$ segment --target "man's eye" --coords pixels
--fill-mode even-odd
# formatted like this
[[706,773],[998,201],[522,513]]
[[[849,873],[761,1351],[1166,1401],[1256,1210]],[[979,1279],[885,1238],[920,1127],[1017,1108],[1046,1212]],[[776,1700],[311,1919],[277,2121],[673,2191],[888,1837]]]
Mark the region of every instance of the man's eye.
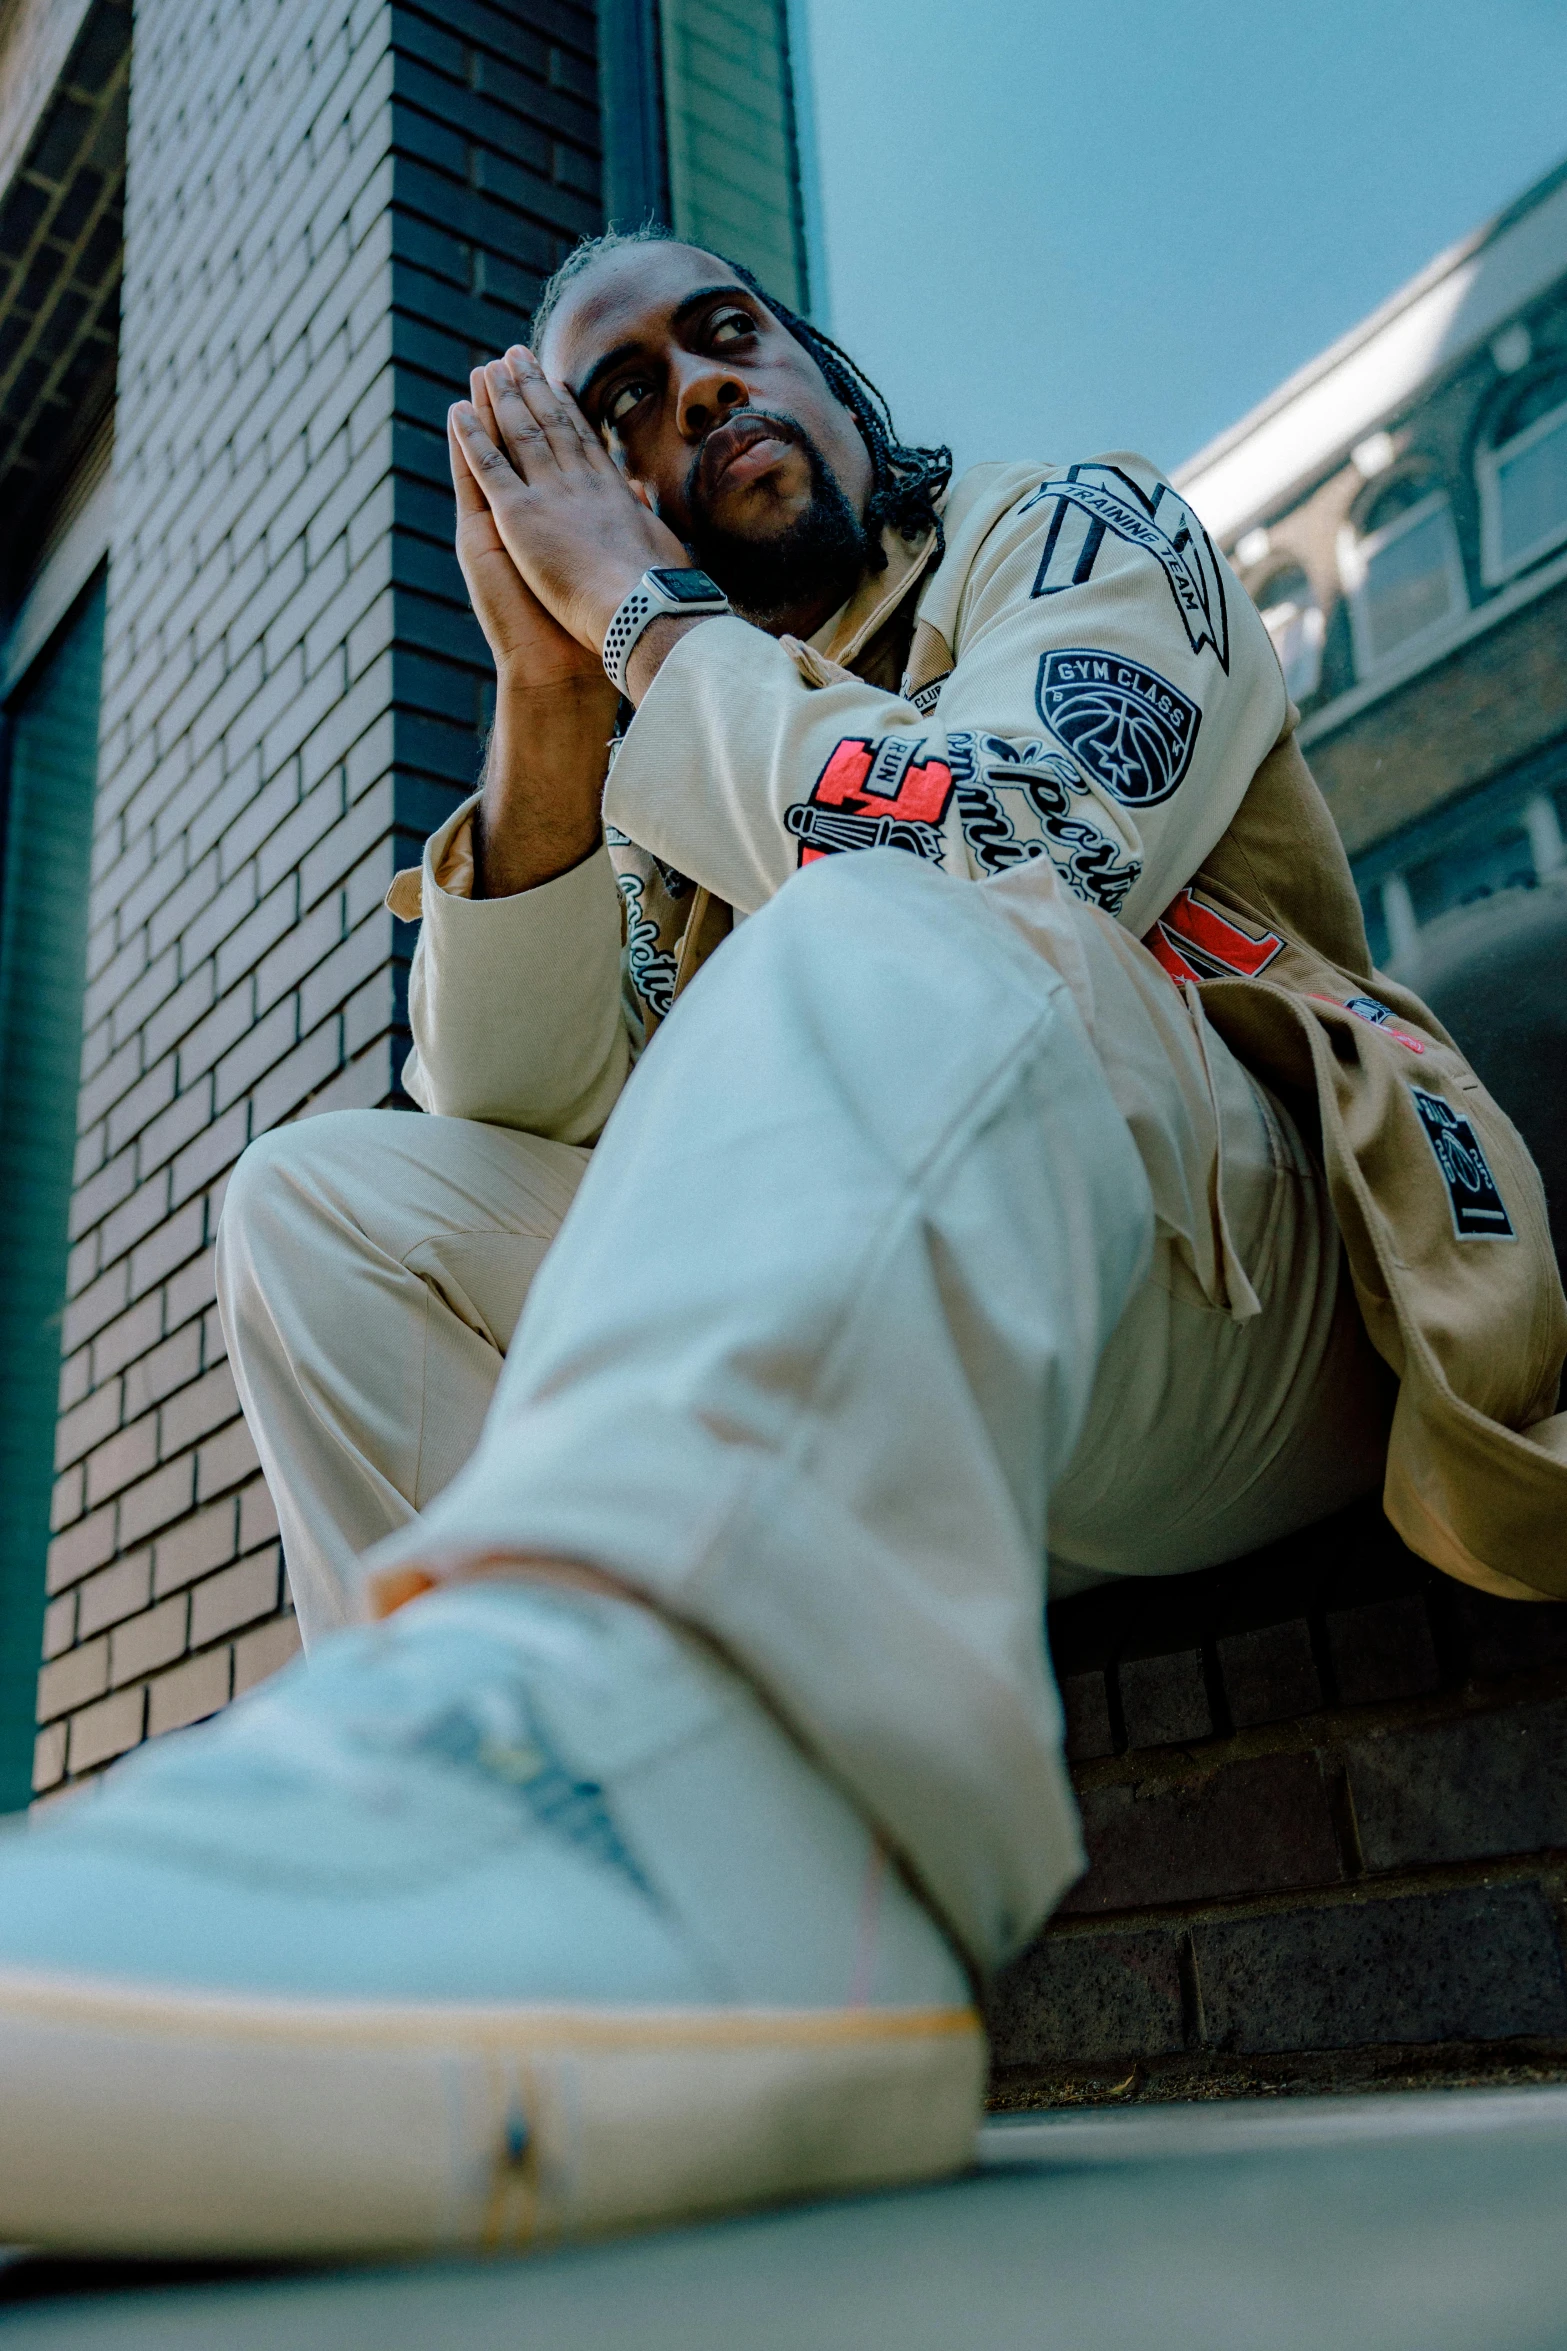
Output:
[[603,422],[611,426],[618,426],[629,416],[645,395],[647,387],[640,379],[631,379],[615,388],[605,403],[602,412]]
[[710,332],[714,345],[721,345],[741,339],[754,332],[754,323],[749,314],[737,310],[719,315],[711,325]]

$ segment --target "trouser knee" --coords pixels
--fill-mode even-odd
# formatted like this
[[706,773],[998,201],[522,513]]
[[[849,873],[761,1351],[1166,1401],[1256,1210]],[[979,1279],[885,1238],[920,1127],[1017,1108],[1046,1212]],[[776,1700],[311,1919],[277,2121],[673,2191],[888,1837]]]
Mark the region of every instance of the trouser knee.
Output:
[[271,1277],[297,1284],[306,1277],[311,1231],[352,1222],[352,1194],[374,1165],[377,1143],[387,1120],[397,1113],[351,1108],[271,1129],[252,1142],[241,1156],[229,1180],[219,1224],[218,1251],[220,1288],[265,1264]]
[[1037,966],[1019,950],[973,885],[905,852],[885,848],[824,857],[802,871],[741,927],[700,976],[711,994],[725,988],[732,997],[791,995],[798,1002],[829,1001],[835,1025],[861,1011],[891,1010],[886,992],[890,968],[896,965],[898,1001],[945,986],[958,962],[972,974],[990,962],[1037,982]]
[[752,1052],[774,1059],[780,1053],[894,1059],[911,1076],[957,1075],[1053,1013],[1062,1051],[1083,1047],[1081,1027],[1064,984],[1047,963],[1023,944],[976,885],[904,852],[885,848],[823,858],[790,881],[706,967],[676,1013],[694,1050],[705,1022],[710,1050],[715,1027],[749,1039]]
[[821,857],[799,873],[740,929],[739,940],[801,943],[811,953],[827,942],[842,942],[868,927],[894,934],[906,929],[921,933],[949,918],[960,922],[973,897],[973,884],[956,879],[934,864],[905,852],[886,847]]

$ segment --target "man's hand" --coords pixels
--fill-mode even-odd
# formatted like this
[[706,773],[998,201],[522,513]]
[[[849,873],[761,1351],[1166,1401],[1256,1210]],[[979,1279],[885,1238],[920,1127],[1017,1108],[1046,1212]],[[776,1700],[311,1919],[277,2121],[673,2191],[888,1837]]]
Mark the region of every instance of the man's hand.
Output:
[[[496,662],[497,686],[495,719],[475,832],[475,896],[483,898],[513,894],[553,879],[591,854],[600,841],[602,788],[617,699],[598,658],[561,627],[524,582],[507,553],[454,428],[449,425],[449,451],[457,509],[457,554],[474,609]],[[470,380],[474,407],[490,431],[495,425],[483,370],[475,370]]]
[[[475,477],[456,426],[456,409],[448,417],[449,456],[457,511],[456,553],[470,600],[494,660],[500,691],[547,687],[567,679],[587,679],[603,670],[592,654],[551,615],[524,580],[502,542],[491,508]],[[471,402],[482,429],[493,441],[498,435],[484,369],[474,369],[470,376]]]
[[491,514],[497,538],[537,601],[578,645],[598,657],[615,610],[648,567],[686,564],[684,545],[634,494],[568,393],[551,387],[531,353],[518,345],[482,371],[490,412],[485,418],[478,400],[457,403],[449,414],[452,435]]

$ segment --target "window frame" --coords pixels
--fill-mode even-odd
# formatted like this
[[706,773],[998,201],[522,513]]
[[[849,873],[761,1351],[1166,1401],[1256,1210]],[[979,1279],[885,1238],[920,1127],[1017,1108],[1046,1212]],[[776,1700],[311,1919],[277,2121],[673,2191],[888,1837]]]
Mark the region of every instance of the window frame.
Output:
[[[1451,498],[1446,487],[1440,484],[1377,530],[1364,534],[1351,523],[1340,529],[1338,551],[1339,571],[1349,609],[1357,680],[1367,680],[1400,662],[1472,609]],[[1372,621],[1365,589],[1372,564],[1377,556],[1402,537],[1427,523],[1439,511],[1445,518],[1445,568],[1452,593],[1448,609],[1381,654],[1372,651]]]
[[[102,558],[4,697],[3,821],[0,861],[0,1156],[7,1182],[27,1204],[20,1218],[26,1270],[0,1314],[0,1394],[7,1416],[6,1502],[0,1522],[0,1813],[24,1808],[31,1796],[37,1730],[35,1696],[46,1604],[51,1484],[47,1431],[55,1424],[63,1348],[60,1318],[68,1299],[72,1173],[88,952],[92,854],[101,746],[101,697],[107,565]],[[16,1430],[28,1436],[43,1474],[34,1487],[30,1468],[13,1475]],[[82,734],[60,765],[61,712],[68,709]],[[25,873],[20,846],[42,862],[37,876]]]
[[[1271,640],[1291,699],[1300,704],[1310,699],[1320,690],[1326,635],[1327,613],[1304,566],[1294,559],[1276,566],[1259,584],[1252,598]],[[1270,622],[1270,613],[1287,610],[1302,623],[1312,662],[1312,683],[1298,692],[1289,679],[1277,636]],[[1305,590],[1305,602],[1294,599],[1266,607],[1261,600],[1282,580],[1298,578]]]
[[1481,575],[1488,586],[1502,585],[1567,540],[1567,509],[1546,532],[1508,560],[1501,550],[1501,506],[1499,480],[1501,466],[1553,432],[1567,430],[1567,397],[1505,442],[1481,447],[1475,460],[1481,512]]

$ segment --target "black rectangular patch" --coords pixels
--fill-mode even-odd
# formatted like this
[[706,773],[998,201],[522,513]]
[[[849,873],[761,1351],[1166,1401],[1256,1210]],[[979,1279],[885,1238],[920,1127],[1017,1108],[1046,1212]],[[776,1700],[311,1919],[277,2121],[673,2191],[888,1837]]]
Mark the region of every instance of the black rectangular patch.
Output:
[[1470,1121],[1455,1110],[1442,1097],[1411,1086],[1415,1105],[1447,1190],[1456,1235],[1459,1240],[1484,1237],[1514,1240],[1516,1236],[1492,1173]]

